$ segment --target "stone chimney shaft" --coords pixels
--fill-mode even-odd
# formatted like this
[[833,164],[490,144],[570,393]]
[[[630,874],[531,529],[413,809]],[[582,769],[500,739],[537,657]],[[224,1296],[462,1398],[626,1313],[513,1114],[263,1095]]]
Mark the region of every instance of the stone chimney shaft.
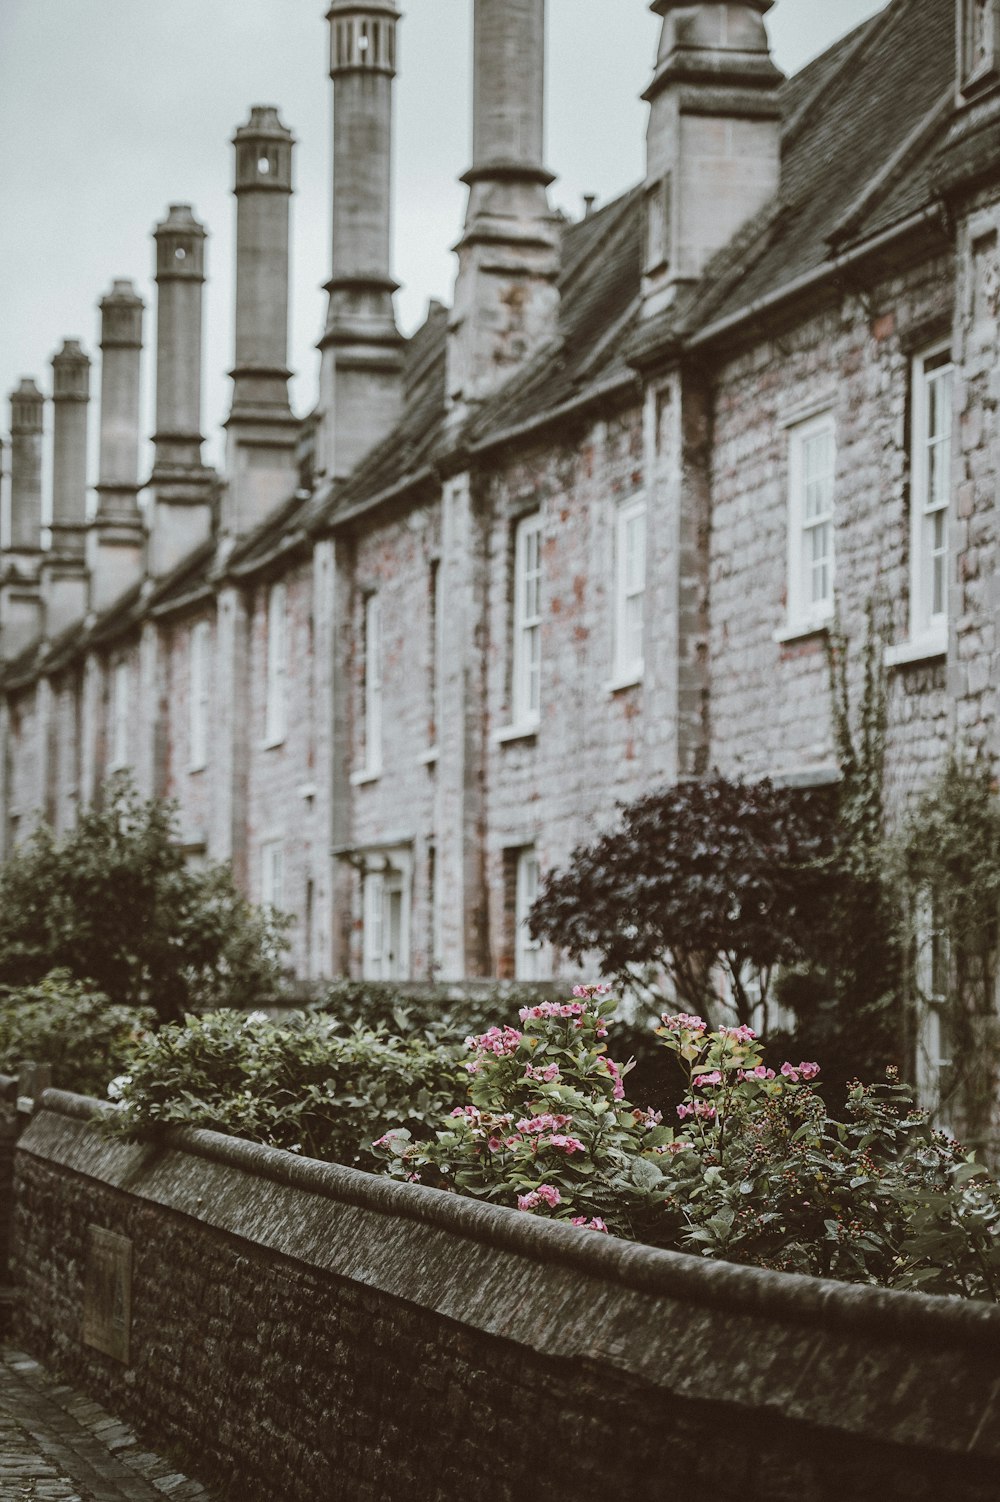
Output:
[[82,557],[84,552],[86,516],[88,414],[90,390],[90,361],[77,340],[67,340],[52,360],[53,382],[53,449],[52,550],[64,556]]
[[365,453],[386,436],[398,419],[402,404],[401,341],[392,304],[396,285],[390,273],[391,229],[392,89],[396,71],[398,10],[392,0],[334,0],[328,13],[330,32],[330,71],[334,84],[332,272],[327,323],[320,345],[322,356],[318,468],[329,483],[347,476]]
[[12,551],[38,551],[41,545],[42,485],[42,444],[44,397],[32,378],[24,378],[11,397],[11,475],[10,504],[11,514],[10,537]]

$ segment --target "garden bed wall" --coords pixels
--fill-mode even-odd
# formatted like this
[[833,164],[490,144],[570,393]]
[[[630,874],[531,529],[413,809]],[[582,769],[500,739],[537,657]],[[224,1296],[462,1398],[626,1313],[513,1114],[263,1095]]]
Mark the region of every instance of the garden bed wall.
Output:
[[502,1209],[197,1131],[178,1132],[163,1149],[128,1146],[101,1136],[91,1123],[96,1103],[50,1090],[18,1147],[16,1243],[20,1337],[29,1349],[155,1438],[176,1445],[245,1502],[439,1502],[628,1497],[641,1502],[709,1494],[717,1502],[886,1502],[887,1498],[995,1502],[1000,1461],[1000,1311],[991,1307],[848,1287],[664,1253]]

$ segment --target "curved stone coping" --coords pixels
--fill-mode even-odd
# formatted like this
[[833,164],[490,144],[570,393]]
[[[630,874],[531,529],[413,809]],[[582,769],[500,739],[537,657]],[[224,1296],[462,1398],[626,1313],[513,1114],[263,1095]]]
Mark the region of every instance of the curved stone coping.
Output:
[[[1000,1307],[992,1304],[874,1288],[707,1259],[590,1232],[504,1207],[420,1185],[402,1182],[332,1163],[300,1158],[290,1153],[204,1129],[174,1128],[165,1135],[164,1146],[296,1190],[383,1215],[438,1228],[468,1240],[540,1263],[566,1265],[601,1281],[644,1294],[800,1325],[886,1336],[898,1343],[939,1348],[945,1345],[988,1351],[994,1358],[1000,1347]],[[107,1103],[49,1088],[40,1099],[40,1111],[87,1122],[114,1110]],[[32,1151],[30,1137],[21,1150]]]

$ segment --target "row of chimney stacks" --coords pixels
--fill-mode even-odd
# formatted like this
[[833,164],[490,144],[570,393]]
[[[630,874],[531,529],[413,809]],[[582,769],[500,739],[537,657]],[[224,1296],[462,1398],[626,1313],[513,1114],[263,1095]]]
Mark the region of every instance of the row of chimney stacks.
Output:
[[[155,230],[157,313],[154,457],[144,517],[139,506],[139,374],[144,306],[130,281],[117,280],[101,303],[101,412],[96,514],[86,520],[88,359],[77,340],[68,340],[53,363],[53,486],[50,548],[42,554],[42,394],[28,378],[11,397],[11,541],[0,571],[0,654],[8,657],[41,629],[50,637],[88,611],[102,611],[145,575],[160,579],[217,530],[225,540],[246,535],[294,492],[298,424],[288,401],[289,214],[295,139],[272,106],[257,106],[235,135],[236,307],[232,405],[226,424],[226,485],[203,463],[201,424],[202,303],[207,233],[188,205],[174,204]],[[551,175],[544,166],[545,0],[475,0],[473,161],[449,332],[446,401],[455,424],[557,334],[561,225],[548,200]],[[780,148],[779,73],[771,61],[763,18],[773,0],[651,0],[663,22],[655,76],[646,96],[651,105],[645,191],[644,308],[656,314],[699,276],[707,260],[776,190]],[[334,123],[333,264],[321,354],[315,473],[322,495],[331,494],[369,450],[388,437],[403,408],[403,340],[396,323],[391,258],[392,99],[400,15],[395,0],[331,0],[328,16]]]

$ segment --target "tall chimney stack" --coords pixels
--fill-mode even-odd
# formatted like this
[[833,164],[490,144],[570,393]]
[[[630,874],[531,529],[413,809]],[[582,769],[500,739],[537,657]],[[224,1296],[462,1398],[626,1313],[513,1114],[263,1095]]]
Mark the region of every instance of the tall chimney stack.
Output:
[[392,86],[396,71],[397,26],[401,14],[392,0],[333,0],[327,18],[330,24],[330,71],[334,84],[334,172],[332,264],[327,325],[319,346],[322,354],[317,468],[328,485],[349,475],[360,459],[389,433],[399,418],[402,404],[402,339],[396,324],[392,298],[398,284],[390,276],[392,119]]
[[544,167],[545,0],[476,0],[474,20],[474,104],[473,165],[462,180],[470,187],[465,227],[457,249],[459,262],[448,350],[448,399],[457,416],[486,397],[557,331],[560,226],[550,207],[546,190],[554,178]]
[[292,181],[293,134],[283,125],[274,106],[254,106],[249,121],[235,133],[235,195],[237,199],[235,364],[232,407],[227,423],[227,487],[223,503],[223,531],[234,538],[251,530],[296,488],[295,448],[299,425],[290,408],[288,386],[289,211]]
[[206,232],[187,204],[172,204],[166,219],[155,227],[157,302],[156,404],[148,566],[153,577],[162,577],[211,535],[213,472],[202,463],[201,449],[202,288],[205,280],[204,266]]
[[53,358],[53,472],[51,545],[41,562],[41,592],[46,636],[56,637],[75,620],[82,620],[86,614],[88,593],[85,559],[87,477],[87,424],[89,403],[90,361],[77,340],[65,340],[63,347]]
[[774,197],[779,188],[782,110],[779,93],[784,76],[772,60],[764,17],[774,0],[702,0],[653,0],[651,9],[664,18],[654,78],[643,97],[650,103],[645,194],[644,311],[648,317],[672,305],[680,290],[698,280],[710,258]]
[[39,552],[41,547],[42,481],[42,442],[44,397],[32,378],[24,378],[16,391],[11,394],[11,501],[11,551],[32,554]]
[[53,358],[53,463],[52,550],[62,555],[83,558],[86,520],[87,457],[87,427],[90,392],[90,361],[77,339],[65,341],[61,350]]
[[97,512],[88,533],[88,559],[90,575],[90,609],[101,613],[138,581],[143,572],[144,526],[138,503],[140,431],[140,380],[144,303],[129,279],[115,279],[109,292],[101,301],[101,381],[98,498]]
[[10,543],[0,563],[0,658],[10,660],[39,635],[41,627],[41,607],[38,583],[41,557],[42,446],[44,397],[32,378],[24,378],[10,398],[11,412]]

